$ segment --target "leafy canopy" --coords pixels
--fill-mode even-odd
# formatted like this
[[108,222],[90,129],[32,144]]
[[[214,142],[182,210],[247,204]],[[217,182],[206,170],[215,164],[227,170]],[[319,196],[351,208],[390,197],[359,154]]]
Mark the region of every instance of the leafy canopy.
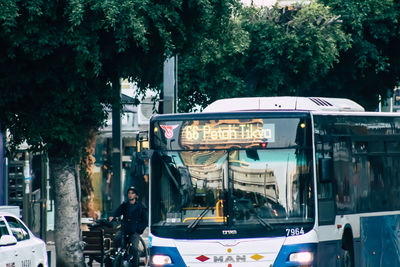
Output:
[[65,158],[76,157],[84,146],[90,131],[101,126],[106,116],[105,108],[113,102],[111,82],[119,78],[127,78],[137,83],[141,89],[154,88],[160,84],[163,60],[168,56],[185,50],[198,40],[202,40],[215,24],[214,20],[220,21],[231,16],[236,3],[232,0],[170,0],[166,1],[144,0],[5,0],[0,2],[0,86],[1,90],[0,107],[2,111],[0,115],[0,125],[10,130],[13,144],[18,144],[25,140],[36,149],[46,148],[51,155]]
[[370,0],[366,1],[360,0],[351,1],[337,0],[325,0],[319,1],[330,7],[333,12],[341,16],[343,27],[347,34],[351,35],[352,45],[351,49],[341,53],[339,61],[324,79],[325,80],[315,84],[315,88],[323,89],[330,95],[339,95],[346,97],[353,98],[368,109],[372,110],[377,107],[378,98],[378,94],[383,97],[387,96],[400,81],[400,55],[398,47],[400,46],[400,5],[399,1],[387,0]]
[[317,3],[291,8],[280,8],[276,6],[269,8],[261,8],[245,7],[225,24],[215,26],[219,41],[215,44],[206,40],[200,43],[195,49],[180,56],[179,77],[180,109],[187,112],[196,104],[204,106],[218,98],[245,96],[296,95],[306,95],[312,93],[309,84],[324,76],[338,60],[340,51],[348,49],[350,45],[349,35],[344,32],[339,22],[339,17],[331,12],[329,8]]

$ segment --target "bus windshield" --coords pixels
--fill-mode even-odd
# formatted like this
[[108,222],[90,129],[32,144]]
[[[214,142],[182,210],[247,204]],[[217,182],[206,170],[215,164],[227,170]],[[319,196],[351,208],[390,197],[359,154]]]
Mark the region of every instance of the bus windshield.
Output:
[[299,141],[297,130],[304,130],[298,127],[299,119],[293,120],[292,129],[286,127],[286,130],[294,130],[289,136],[286,141],[277,135],[273,137],[282,143],[291,144],[286,147],[271,147],[262,145],[258,147],[240,147],[233,145],[224,149],[207,149],[155,150],[151,159],[152,173],[151,214],[152,232],[157,235],[165,237],[184,238],[229,238],[285,235],[289,226],[303,226],[303,232],[306,227],[311,228],[314,221],[314,201],[312,179],[311,148],[307,146],[307,136]]

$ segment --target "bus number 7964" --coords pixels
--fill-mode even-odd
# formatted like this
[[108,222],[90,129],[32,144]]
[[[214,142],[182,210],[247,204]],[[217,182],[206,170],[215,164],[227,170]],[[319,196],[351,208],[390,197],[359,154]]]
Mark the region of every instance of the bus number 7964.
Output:
[[286,236],[296,236],[304,234],[304,230],[303,227],[299,228],[299,227],[295,228],[287,228],[286,231]]

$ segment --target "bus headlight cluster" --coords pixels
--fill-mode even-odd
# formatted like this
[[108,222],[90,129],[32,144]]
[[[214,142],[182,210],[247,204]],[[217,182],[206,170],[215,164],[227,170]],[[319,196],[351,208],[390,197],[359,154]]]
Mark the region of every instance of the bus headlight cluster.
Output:
[[289,259],[292,262],[307,263],[312,261],[313,259],[313,254],[310,252],[296,252],[298,253],[294,253],[290,254]]
[[152,258],[152,264],[155,265],[159,265],[161,266],[167,264],[171,264],[172,262],[171,258],[169,257],[171,256],[165,255],[153,255]]

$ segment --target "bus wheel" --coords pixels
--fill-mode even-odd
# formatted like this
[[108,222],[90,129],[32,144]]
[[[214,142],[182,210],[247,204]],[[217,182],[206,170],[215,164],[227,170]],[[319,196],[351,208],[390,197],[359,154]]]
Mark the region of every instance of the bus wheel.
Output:
[[343,267],[354,267],[354,251],[352,243],[352,238],[350,238],[350,241],[348,238],[346,243],[345,241],[342,245],[341,258],[341,262],[340,266]]
[[341,265],[341,267],[353,267],[353,257],[350,252],[349,250],[342,250]]

